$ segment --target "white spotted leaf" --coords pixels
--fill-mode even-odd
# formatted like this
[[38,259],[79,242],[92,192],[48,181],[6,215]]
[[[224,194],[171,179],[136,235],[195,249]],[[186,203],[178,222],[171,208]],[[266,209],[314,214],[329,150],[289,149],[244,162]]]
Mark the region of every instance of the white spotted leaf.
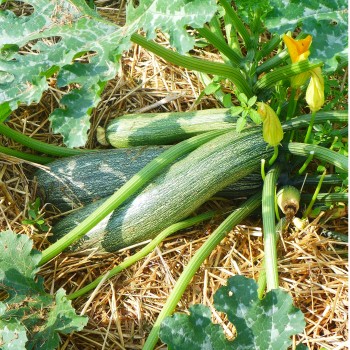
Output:
[[[100,100],[100,95],[106,83],[117,75],[120,55],[131,46],[131,36],[141,28],[149,38],[154,37],[157,27],[169,35],[171,44],[182,53],[192,49],[195,40],[186,32],[186,26],[201,27],[213,16],[217,8],[215,0],[140,0],[136,8],[129,2],[127,9],[126,25],[121,27],[103,18],[88,6],[84,0],[23,0],[32,11],[26,15],[18,16],[11,10],[11,0],[7,5],[5,10],[0,11],[0,121],[7,117],[9,111],[16,110],[20,104],[38,103],[44,92],[50,88],[49,84],[56,84],[55,88],[63,88],[69,93],[62,93],[58,108],[50,116],[54,133],[62,133],[65,144],[69,147],[83,146],[87,139],[87,132],[90,126],[89,118],[93,109]],[[50,80],[57,73],[57,83]],[[0,0],[0,4],[6,1]]]
[[190,309],[190,315],[176,313],[172,316],[165,318],[161,325],[160,332],[160,339],[168,345],[169,349],[178,350],[182,349],[201,350],[205,349],[218,350],[234,349],[239,350],[264,350],[268,349],[275,350],[285,350],[292,344],[291,336],[302,332],[305,326],[304,316],[300,310],[293,306],[292,298],[289,294],[279,289],[268,292],[265,298],[261,300],[258,298],[256,282],[243,276],[234,276],[228,279],[228,285],[220,288],[214,295],[214,305],[217,310],[226,313],[229,320],[234,326],[237,332],[236,337],[230,341],[225,337],[220,325],[211,323],[211,316],[209,308],[203,305],[193,305]]
[[14,349],[19,350],[26,349],[39,350],[53,350],[57,348],[60,341],[58,332],[68,334],[80,330],[87,324],[87,317],[76,315],[75,310],[71,305],[71,301],[66,298],[64,289],[59,289],[54,296],[44,291],[43,279],[35,275],[39,272],[38,265],[41,259],[41,253],[33,248],[33,243],[25,234],[16,234],[11,231],[2,231],[0,235],[0,277],[1,290],[7,293],[7,298],[0,302],[0,343],[1,349],[6,350]]
[[304,316],[302,312],[294,306],[290,295],[280,289],[273,290],[267,293],[263,300],[258,299],[256,282],[243,276],[234,276],[228,280],[227,286],[221,287],[214,296],[214,304],[217,310],[226,313],[230,322],[236,327],[237,335],[233,342],[233,348],[238,350],[249,349],[264,350],[262,349],[281,350],[287,349],[292,343],[291,336],[302,332],[305,326]]
[[347,59],[348,39],[348,14],[347,10],[348,6],[347,1],[343,0],[304,0],[300,1],[286,0],[270,0],[271,11],[266,14],[265,25],[270,32],[282,34],[288,31],[293,31],[297,27],[301,27],[303,33],[312,34],[313,38],[311,49],[310,59],[316,59],[324,61],[326,71],[331,72],[335,70],[340,62]]

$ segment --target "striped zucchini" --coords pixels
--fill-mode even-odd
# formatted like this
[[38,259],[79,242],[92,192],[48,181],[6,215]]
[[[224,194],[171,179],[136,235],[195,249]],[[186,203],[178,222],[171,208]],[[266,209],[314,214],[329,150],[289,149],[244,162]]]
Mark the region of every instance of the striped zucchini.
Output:
[[40,169],[35,174],[37,179],[39,195],[43,202],[51,204],[62,211],[66,211],[77,208],[102,198],[110,195],[119,188],[144,166],[163,152],[169,146],[159,146],[155,147],[136,147],[129,149],[115,149],[107,150],[76,156],[59,159],[49,164],[49,170]]
[[[186,217],[216,193],[231,184],[260,168],[260,159],[271,157],[271,149],[267,149],[261,134],[261,128],[252,128],[240,134],[232,131],[224,134],[203,145],[172,165],[139,193],[131,198],[121,207],[103,220],[95,227],[78,243],[79,249],[86,252],[92,248],[100,252],[117,250],[151,238],[168,226]],[[54,226],[53,231],[55,239],[61,238],[99,206],[99,202],[95,202],[69,215]]]
[[107,125],[106,132],[106,139],[113,147],[120,148],[124,148],[132,146],[172,144],[201,133],[213,130],[218,130],[235,127],[236,118],[231,116],[229,109],[210,109],[201,111],[185,112],[157,113],[151,113],[124,115],[113,120]]

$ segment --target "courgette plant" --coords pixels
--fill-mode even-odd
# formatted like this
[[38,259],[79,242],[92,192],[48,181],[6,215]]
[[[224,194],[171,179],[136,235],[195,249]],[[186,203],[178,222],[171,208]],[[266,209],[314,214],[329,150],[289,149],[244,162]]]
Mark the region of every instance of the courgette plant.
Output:
[[[322,146],[313,144],[312,126],[319,121],[317,113],[324,103],[322,66],[327,73],[346,65],[346,39],[346,2],[342,1],[316,3],[273,0],[260,2],[248,1],[234,1],[234,8],[228,0],[195,0],[191,1],[175,0],[169,6],[165,0],[140,0],[137,6],[129,2],[126,9],[126,25],[121,27],[103,18],[82,0],[59,1],[25,0],[33,9],[29,16],[17,16],[11,11],[12,1],[1,0],[3,8],[0,14],[0,98],[0,132],[40,152],[53,156],[66,156],[87,151],[72,148],[85,145],[91,110],[97,106],[106,83],[116,75],[121,55],[133,42],[163,58],[170,63],[211,76],[218,92],[223,81],[228,82],[236,99],[221,95],[223,103],[241,117],[238,129],[242,129],[248,117],[257,123],[263,122],[262,132],[265,140],[274,150],[264,182],[263,194],[257,193],[226,219],[195,255],[181,276],[155,324],[143,349],[152,349],[157,341],[161,324],[166,316],[170,315],[197,269],[230,229],[263,203],[266,280],[261,279],[260,296],[264,294],[266,282],[268,291],[278,289],[275,211],[275,190],[281,168],[281,159],[287,159],[292,167],[297,156],[311,156],[346,173],[348,169],[346,156],[329,149],[329,142]],[[36,266],[42,266],[87,233],[94,226],[177,159],[227,131],[206,132],[175,145],[151,162],[104,202],[101,206],[63,238],[36,256]],[[68,148],[57,147],[32,140],[10,129],[4,122],[19,105],[37,102],[49,87],[48,80],[54,76],[57,87],[68,89],[60,101],[60,106],[49,116],[53,131],[61,134]],[[217,49],[222,55],[223,63],[207,61],[187,54],[199,38]],[[311,111],[306,137],[301,138],[293,132],[301,125],[295,116],[298,111],[298,103],[302,103],[306,88],[306,102]],[[175,51],[153,42],[156,27],[168,34]],[[178,229],[211,217],[210,213],[196,220],[183,223],[161,234],[161,239]],[[21,315],[9,315],[1,303],[1,311],[13,326],[21,322]],[[96,287],[101,278],[67,298],[73,299]],[[160,242],[159,237],[139,256],[142,256]],[[190,36],[186,30],[187,26],[196,29],[197,37]],[[278,344],[278,349],[286,348],[289,344],[289,340]],[[109,278],[122,270],[108,272],[104,279]],[[79,325],[70,329],[80,329],[85,320],[79,319]],[[298,26],[298,37],[294,40],[292,33]],[[279,154],[280,144],[284,145],[283,154]],[[14,283],[2,277],[1,282]],[[142,28],[146,36],[137,33]],[[6,256],[2,261],[7,263],[10,259]],[[51,158],[42,158],[46,164]],[[39,161],[35,156],[28,160]],[[207,319],[207,312],[202,310]],[[266,37],[266,29],[270,31]]]

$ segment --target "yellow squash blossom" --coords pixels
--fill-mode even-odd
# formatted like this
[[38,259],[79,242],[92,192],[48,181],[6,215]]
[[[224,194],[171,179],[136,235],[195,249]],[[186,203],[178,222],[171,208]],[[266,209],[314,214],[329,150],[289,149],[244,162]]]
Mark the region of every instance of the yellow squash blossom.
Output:
[[258,108],[257,112],[259,113],[263,122],[263,137],[265,141],[270,145],[274,147],[279,145],[283,138],[283,130],[279,119],[277,115],[272,108],[268,105],[262,102],[257,103]]
[[305,96],[307,104],[308,104],[310,109],[312,112],[316,112],[321,109],[324,103],[324,81],[320,67],[317,67],[311,71],[311,77],[310,82],[306,91],[306,96]]
[[[313,36],[309,35],[304,39],[296,40],[291,37],[284,35],[283,40],[288,50],[292,63],[296,63],[307,59],[310,54],[309,48],[310,48]],[[304,84],[311,74],[309,72],[305,72],[294,76],[291,79],[291,85],[293,88],[297,88]]]

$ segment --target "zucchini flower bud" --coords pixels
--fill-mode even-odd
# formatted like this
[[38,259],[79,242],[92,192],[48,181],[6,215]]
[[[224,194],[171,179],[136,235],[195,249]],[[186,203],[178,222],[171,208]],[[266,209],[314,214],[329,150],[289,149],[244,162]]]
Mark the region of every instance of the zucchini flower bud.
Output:
[[311,71],[311,79],[306,91],[306,101],[309,106],[309,107],[312,112],[316,112],[321,109],[324,103],[324,81],[320,67],[317,67]]
[[279,119],[277,115],[272,108],[268,105],[262,102],[257,103],[258,108],[257,112],[260,114],[263,124],[263,137],[265,141],[270,145],[274,147],[279,145],[279,144],[283,138],[283,130]]

